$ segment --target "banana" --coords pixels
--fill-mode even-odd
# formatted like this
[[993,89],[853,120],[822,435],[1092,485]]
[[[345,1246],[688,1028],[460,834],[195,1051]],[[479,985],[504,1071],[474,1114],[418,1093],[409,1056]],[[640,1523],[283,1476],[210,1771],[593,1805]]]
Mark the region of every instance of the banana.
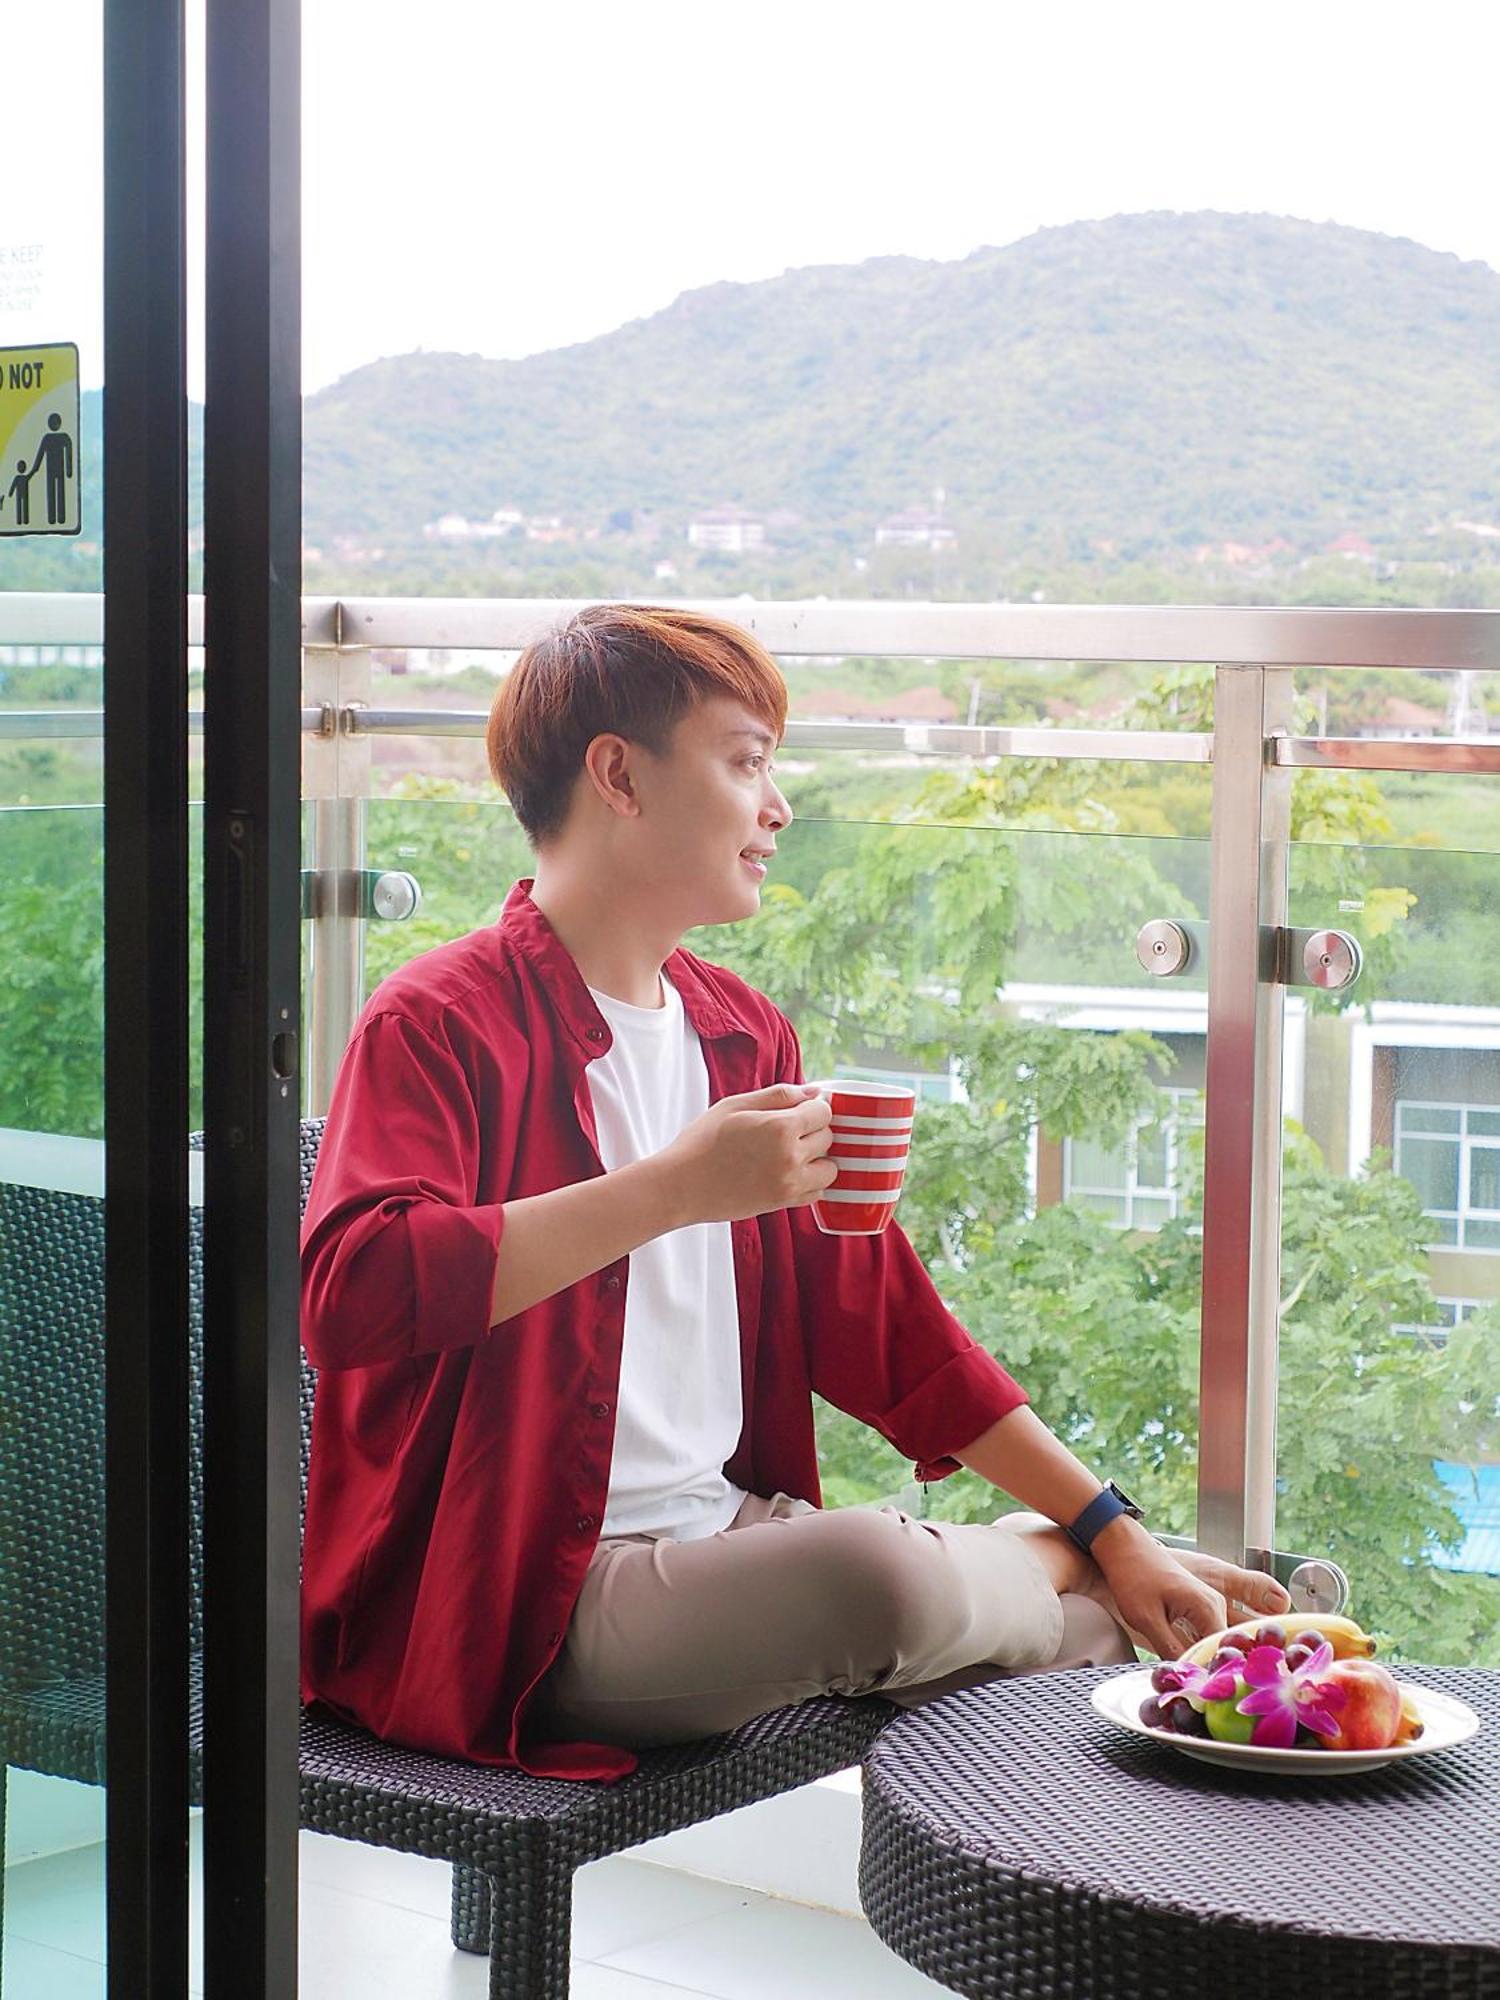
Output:
[[1394,1742],[1399,1745],[1414,1741],[1424,1733],[1425,1728],[1412,1693],[1408,1688],[1402,1688],[1401,1716]]
[[1219,1631],[1200,1640],[1180,1656],[1180,1663],[1207,1666],[1230,1633],[1254,1633],[1264,1626],[1274,1624],[1282,1630],[1289,1642],[1304,1632],[1317,1631],[1329,1641],[1336,1658],[1370,1658],[1377,1652],[1377,1642],[1352,1619],[1335,1615],[1307,1613],[1291,1613],[1280,1617],[1259,1618]]

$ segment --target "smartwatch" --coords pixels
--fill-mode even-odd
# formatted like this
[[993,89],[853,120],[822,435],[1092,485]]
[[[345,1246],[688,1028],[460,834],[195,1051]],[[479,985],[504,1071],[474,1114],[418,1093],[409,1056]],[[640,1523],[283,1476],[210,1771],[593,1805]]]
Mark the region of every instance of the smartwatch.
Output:
[[1104,1527],[1124,1513],[1137,1520],[1143,1519],[1143,1511],[1112,1479],[1065,1530],[1085,1554],[1090,1551],[1093,1540]]

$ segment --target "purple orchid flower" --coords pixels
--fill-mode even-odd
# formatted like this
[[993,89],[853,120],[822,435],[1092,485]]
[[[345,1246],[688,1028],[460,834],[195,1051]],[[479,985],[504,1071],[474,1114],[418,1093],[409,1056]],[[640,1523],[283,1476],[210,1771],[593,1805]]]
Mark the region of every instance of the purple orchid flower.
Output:
[[1225,1700],[1236,1692],[1241,1663],[1213,1670],[1201,1665],[1179,1662],[1170,1667],[1172,1674],[1178,1677],[1178,1685],[1160,1694],[1159,1699],[1163,1706],[1173,1699],[1190,1696],[1203,1700]]
[[1337,1684],[1320,1680],[1333,1659],[1332,1647],[1325,1642],[1297,1669],[1290,1668],[1281,1649],[1270,1646],[1254,1648],[1246,1657],[1242,1673],[1250,1690],[1236,1704],[1239,1713],[1257,1718],[1251,1740],[1255,1746],[1287,1750],[1294,1745],[1299,1725],[1319,1734],[1337,1734],[1337,1716],[1347,1702],[1347,1691]]

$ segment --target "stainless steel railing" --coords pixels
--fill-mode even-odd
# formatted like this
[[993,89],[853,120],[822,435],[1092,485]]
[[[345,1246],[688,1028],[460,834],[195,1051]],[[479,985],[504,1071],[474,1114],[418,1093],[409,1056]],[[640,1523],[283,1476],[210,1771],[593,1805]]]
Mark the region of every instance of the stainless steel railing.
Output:
[[[1064,660],[1496,671],[1500,611],[1183,606],[1080,606],[859,601],[765,602],[737,599],[672,600],[738,621],[773,652],[804,657],[868,656]],[[343,649],[465,646],[483,650],[516,651],[584,601],[551,599],[507,600],[372,597],[305,599],[302,637],[307,647]],[[103,597],[80,593],[6,593],[3,644],[72,646],[103,643]],[[189,600],[189,644],[202,645],[202,598]]]

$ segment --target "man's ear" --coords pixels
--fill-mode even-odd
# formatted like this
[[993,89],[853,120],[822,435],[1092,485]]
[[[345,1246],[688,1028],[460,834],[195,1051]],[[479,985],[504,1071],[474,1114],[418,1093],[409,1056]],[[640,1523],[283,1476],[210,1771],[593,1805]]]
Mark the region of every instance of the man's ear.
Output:
[[604,806],[621,817],[639,816],[640,808],[633,768],[638,747],[617,734],[607,733],[593,738],[585,753],[583,772],[594,794]]

